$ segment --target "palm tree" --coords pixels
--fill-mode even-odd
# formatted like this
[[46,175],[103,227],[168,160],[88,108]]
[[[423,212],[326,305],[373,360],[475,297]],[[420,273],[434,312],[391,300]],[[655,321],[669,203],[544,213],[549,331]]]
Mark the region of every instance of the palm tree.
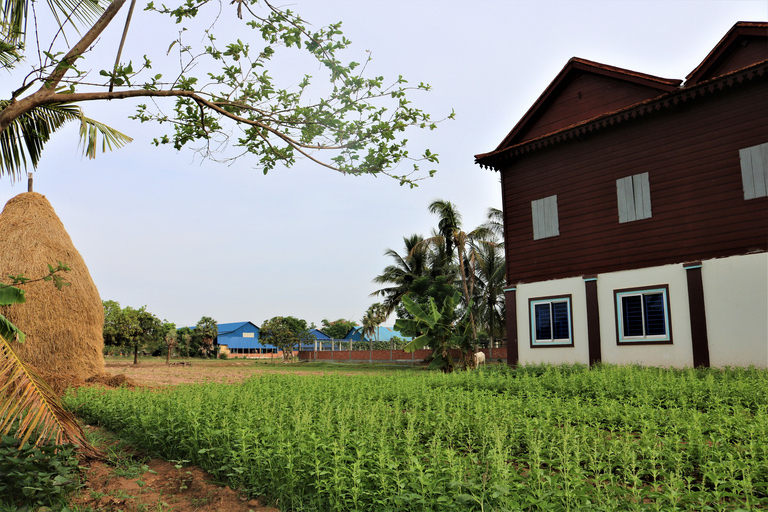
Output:
[[218,329],[217,322],[210,317],[203,316],[198,322],[195,328],[196,334],[200,336],[202,342],[200,350],[204,357],[208,357],[209,353],[213,350],[213,343],[218,334]]
[[451,202],[437,199],[428,206],[430,212],[439,216],[438,229],[439,235],[421,242],[428,244],[443,244],[448,252],[452,256],[452,249],[456,248],[457,264],[461,281],[461,291],[464,297],[465,305],[469,310],[469,319],[474,344],[476,344],[477,336],[474,314],[472,307],[472,298],[474,290],[476,257],[473,241],[490,236],[488,229],[482,226],[468,233],[461,230],[461,215]]
[[386,267],[381,274],[372,281],[379,284],[389,284],[394,285],[375,291],[369,295],[373,296],[384,296],[383,306],[387,317],[393,312],[401,302],[403,296],[409,292],[415,280],[427,273],[429,269],[429,255],[427,249],[420,243],[424,240],[421,235],[413,234],[409,237],[403,237],[406,251],[404,257],[393,249],[389,249],[383,254],[393,259],[394,263]]
[[361,333],[363,337],[367,336],[369,339],[369,358],[372,363],[372,354],[374,338],[378,338],[378,327],[387,317],[386,309],[381,303],[375,303],[368,308],[365,315],[361,320],[362,326]]
[[[102,139],[102,150],[120,147],[131,141],[131,138],[108,126],[85,116],[80,107],[71,102],[54,102],[36,107],[15,118],[0,134],[0,176],[7,174],[13,179],[18,179],[29,163],[33,168],[37,166],[44,145],[53,133],[69,121],[80,121],[80,141],[88,158],[95,158],[99,133]],[[5,3],[0,22],[0,67],[9,70],[21,57],[17,51],[23,47],[26,35],[29,0],[9,0]],[[92,22],[103,13],[105,4],[97,1],[49,0],[48,4],[61,30],[66,26]],[[0,101],[0,111],[4,111],[32,82],[12,93],[13,99]]]
[[493,347],[494,338],[504,332],[504,320],[505,316],[503,288],[506,282],[506,267],[503,245],[490,241],[481,241],[476,243],[475,252],[477,264],[475,269],[477,282],[476,299],[478,320],[490,338],[490,346]]

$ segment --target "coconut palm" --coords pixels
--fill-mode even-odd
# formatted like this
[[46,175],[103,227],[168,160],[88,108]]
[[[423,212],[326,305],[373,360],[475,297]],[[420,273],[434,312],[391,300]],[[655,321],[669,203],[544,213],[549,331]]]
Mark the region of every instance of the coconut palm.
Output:
[[503,288],[506,282],[506,267],[503,246],[492,241],[479,241],[475,246],[474,251],[477,263],[475,269],[477,287],[476,285],[475,303],[477,307],[477,321],[488,334],[492,347],[494,338],[503,334],[505,313]]
[[403,256],[393,249],[389,249],[383,254],[393,259],[394,263],[386,267],[381,274],[372,281],[379,284],[389,284],[394,285],[375,291],[369,295],[374,296],[384,296],[383,306],[388,317],[393,312],[401,302],[403,296],[409,292],[415,280],[428,272],[429,255],[426,247],[421,244],[423,237],[413,233],[410,237],[403,237],[405,248],[405,255]]
[[439,199],[432,202],[428,207],[430,212],[439,216],[438,227],[439,235],[423,241],[424,244],[444,245],[450,256],[452,249],[456,249],[457,264],[461,281],[461,290],[465,303],[465,307],[469,308],[469,322],[473,338],[473,343],[476,343],[477,335],[474,314],[472,310],[472,298],[474,290],[475,278],[476,255],[473,244],[475,240],[487,238],[489,234],[488,229],[482,226],[468,233],[463,231],[461,225],[461,215],[455,206],[451,202]]
[[[36,436],[36,447],[48,442],[59,444],[68,442],[78,445],[83,453],[92,457],[101,457],[100,453],[90,446],[81,427],[73,415],[64,409],[57,395],[33,369],[18,356],[13,347],[14,343],[24,342],[25,335],[2,315],[0,315],[0,435],[12,434],[21,441],[21,448],[28,442],[33,434]],[[24,291],[14,286],[2,285],[0,289],[0,305],[10,305],[26,302]]]
[[[66,102],[62,103],[40,106],[14,119],[8,127],[0,133],[0,176],[7,174],[13,179],[19,179],[30,164],[34,169],[39,161],[44,146],[54,132],[69,122],[80,121],[80,142],[86,155],[90,158],[95,158],[100,134],[102,151],[121,147],[130,142],[131,138],[104,124],[85,116],[79,106]],[[0,110],[4,109],[10,102],[6,100],[0,100]]]

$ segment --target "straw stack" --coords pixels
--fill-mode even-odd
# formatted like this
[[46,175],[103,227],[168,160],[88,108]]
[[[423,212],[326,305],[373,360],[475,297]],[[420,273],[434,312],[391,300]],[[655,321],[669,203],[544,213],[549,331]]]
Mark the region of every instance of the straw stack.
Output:
[[72,271],[61,274],[70,285],[59,291],[49,282],[41,281],[25,285],[27,303],[0,307],[0,312],[26,334],[26,342],[22,344],[14,343],[14,349],[24,361],[34,366],[45,377],[54,376],[61,380],[80,381],[104,372],[103,345],[103,306],[96,287],[81,256],[74,246],[62,223],[45,196],[35,192],[21,193],[7,202],[0,217],[0,281],[8,283],[6,276],[22,274],[29,278],[38,278],[48,274],[48,264],[55,266],[60,261],[70,267]]

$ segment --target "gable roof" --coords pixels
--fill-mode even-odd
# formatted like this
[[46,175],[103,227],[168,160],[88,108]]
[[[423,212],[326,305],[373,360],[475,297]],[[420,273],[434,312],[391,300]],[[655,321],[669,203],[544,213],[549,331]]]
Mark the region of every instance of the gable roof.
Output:
[[[487,153],[475,155],[475,162],[484,167],[499,170],[505,163],[522,155],[627,122],[657,112],[669,109],[702,97],[717,94],[752,81],[764,79],[768,73],[768,51],[765,47],[768,42],[768,22],[738,22],[718,45],[698,68],[689,76],[690,80],[681,87],[674,87],[660,95],[615,109],[607,109],[601,112],[587,111],[582,120],[566,126],[554,126],[552,130],[542,134],[526,131],[525,124],[531,122],[537,110],[547,110],[551,104],[545,97],[556,94],[556,83],[562,81],[570,72],[568,68],[575,60],[584,63],[583,59],[572,59],[525,116],[495,150]],[[742,46],[743,37],[752,38],[750,44],[753,49],[749,52],[741,52],[736,59],[726,49]],[[619,68],[611,68],[613,72],[626,72],[628,77],[634,73]],[[635,73],[637,79],[646,80],[654,77]],[[718,75],[707,78],[716,68]],[[670,85],[676,81],[661,79]],[[724,60],[720,56],[728,54],[730,58]],[[598,67],[609,68],[598,63]]]
[[706,57],[686,78],[685,87],[694,85],[707,79],[740,69],[753,63],[768,59],[768,22],[737,22],[711,51]]
[[[570,60],[496,149],[496,151],[513,144],[584,120],[607,110],[614,110],[676,89],[683,81],[675,79],[667,79],[574,57]],[[602,90],[599,97],[584,97],[581,90],[571,91],[575,98],[569,98],[569,88],[586,75],[592,77],[593,84],[602,84]],[[567,108],[569,103],[579,102],[579,110],[571,109],[576,115],[566,113],[562,116],[536,129],[548,112],[557,108],[559,104]],[[583,109],[583,103],[592,105]],[[604,94],[607,88],[610,95]],[[591,96],[597,96],[596,92]]]
[[249,321],[244,322],[224,323],[217,324],[218,330],[218,335],[227,334],[234,332],[249,324],[254,327],[257,332],[259,331],[259,327]]

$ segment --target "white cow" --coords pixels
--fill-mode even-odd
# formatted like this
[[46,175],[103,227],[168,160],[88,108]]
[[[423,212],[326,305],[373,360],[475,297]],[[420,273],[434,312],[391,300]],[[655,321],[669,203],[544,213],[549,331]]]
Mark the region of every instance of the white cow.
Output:
[[484,364],[486,359],[485,354],[482,352],[478,352],[473,355],[475,366],[479,366],[480,364]]

